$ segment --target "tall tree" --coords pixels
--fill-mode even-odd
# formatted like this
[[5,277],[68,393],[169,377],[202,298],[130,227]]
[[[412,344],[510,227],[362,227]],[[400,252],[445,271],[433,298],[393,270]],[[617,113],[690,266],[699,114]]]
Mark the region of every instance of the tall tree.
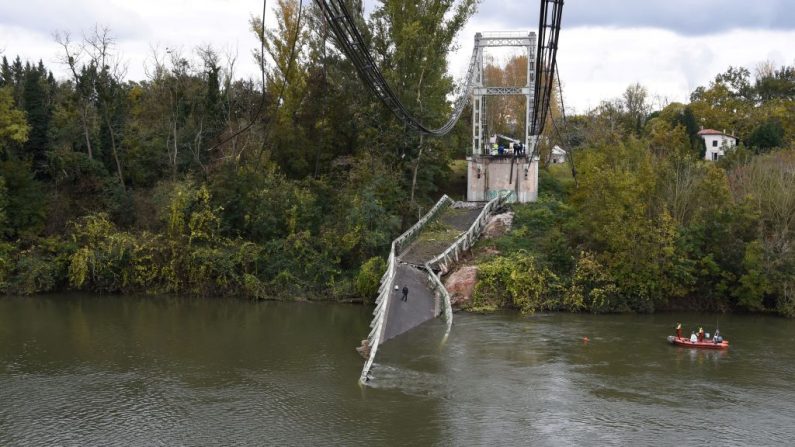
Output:
[[[446,96],[454,91],[454,83],[447,71],[447,56],[456,35],[475,11],[478,0],[420,0],[412,2],[403,0],[380,0],[371,18],[374,29],[374,46],[378,51],[382,70],[404,103],[415,116],[432,126],[441,124],[449,115],[451,109]],[[423,154],[426,149],[442,149],[437,140],[430,144],[421,136],[411,144],[417,146],[405,148],[412,156],[410,196],[410,207],[418,211],[415,198],[420,166],[433,167],[433,159],[423,161]]]
[[55,40],[63,48],[62,63],[69,68],[74,86],[74,97],[79,113],[86,149],[89,159],[93,159],[94,151],[92,140],[94,132],[96,111],[94,102],[95,96],[95,77],[96,67],[87,67],[80,62],[83,51],[81,46],[72,41],[69,33],[55,33]]
[[13,97],[11,88],[7,86],[0,88],[0,155],[7,156],[7,152],[11,146],[24,143],[28,138],[30,127],[27,122],[24,112],[16,108]]
[[47,158],[46,153],[49,148],[48,141],[48,133],[51,116],[51,109],[48,102],[47,84],[47,73],[41,61],[38,66],[28,66],[26,70],[23,91],[23,103],[31,129],[28,140],[23,147],[26,155],[32,157],[32,166],[35,174],[40,178],[47,170]]

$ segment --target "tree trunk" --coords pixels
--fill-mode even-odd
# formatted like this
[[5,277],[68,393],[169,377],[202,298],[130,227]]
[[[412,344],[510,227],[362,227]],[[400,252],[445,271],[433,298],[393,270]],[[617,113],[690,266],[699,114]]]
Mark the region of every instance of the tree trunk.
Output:
[[172,176],[175,181],[177,177],[177,160],[178,154],[177,131],[177,123],[175,117],[173,124],[173,143],[172,166]]
[[93,159],[93,153],[90,138],[88,126],[87,111],[87,107],[83,107],[82,114],[82,120],[85,138],[87,146],[88,155],[89,159]]
[[111,124],[107,111],[105,113],[106,124],[110,134],[112,147],[112,152],[117,169],[118,176],[122,187],[126,189],[125,185],[121,166],[115,141],[115,133]]
[[[416,182],[422,154],[423,152],[424,134],[420,134],[419,150],[417,159],[414,167],[412,180],[412,184],[410,196],[410,206],[412,209],[416,207],[415,198]],[[423,111],[423,106],[421,93],[422,83],[424,78],[425,68],[423,66],[417,88],[417,101],[421,115]]]
[[424,139],[424,135],[420,135],[419,151],[418,155],[413,171],[412,184],[410,198],[410,205],[412,209],[416,206],[415,201],[415,194],[417,178],[419,168],[424,147],[423,145]]

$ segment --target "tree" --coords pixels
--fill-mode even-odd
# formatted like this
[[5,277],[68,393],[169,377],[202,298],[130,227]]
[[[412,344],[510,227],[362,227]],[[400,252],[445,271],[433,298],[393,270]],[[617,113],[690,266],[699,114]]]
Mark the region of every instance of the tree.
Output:
[[784,130],[779,120],[771,119],[756,127],[752,132],[747,141],[749,147],[756,150],[758,152],[764,152],[777,147],[781,147],[784,141]]
[[[374,27],[374,46],[377,50],[382,72],[410,111],[423,122],[440,123],[448,116],[450,109],[446,97],[453,89],[453,81],[447,73],[447,56],[456,35],[476,9],[476,0],[420,0],[412,3],[399,0],[381,0],[372,15],[372,23]],[[415,195],[418,182],[418,172],[423,161],[422,157],[426,148],[441,150],[441,146],[429,147],[422,135],[406,149],[412,154],[413,161],[410,191],[410,208],[416,209]],[[433,165],[426,160],[424,166]]]
[[759,66],[757,73],[754,89],[760,100],[763,102],[779,99],[786,100],[795,100],[795,67],[789,66],[783,66],[777,71],[771,63],[767,63]]
[[125,185],[120,156],[122,137],[118,134],[122,131],[123,125],[124,91],[122,85],[122,80],[126,71],[115,53],[115,40],[108,28],[95,27],[92,34],[85,39],[84,47],[89,57],[89,71],[93,79],[96,96],[97,108],[104,124],[104,130],[109,137],[111,151],[119,182],[123,189]]
[[644,125],[646,118],[650,111],[650,107],[647,102],[648,94],[646,88],[636,83],[627,88],[623,94],[624,106],[624,110],[626,115],[625,124],[628,130],[637,135],[639,135]]
[[[266,84],[262,89],[268,92],[271,100],[266,131],[266,140],[272,155],[290,178],[301,178],[311,173],[312,157],[305,149],[311,147],[306,123],[299,119],[304,109],[308,91],[307,42],[309,36],[305,14],[299,0],[279,0],[276,10],[277,25],[275,29],[264,31],[264,48],[274,62],[274,66],[267,71]],[[252,18],[251,27],[258,37],[263,35],[260,20]],[[264,67],[264,61],[260,60],[260,64]]]
[[12,91],[10,87],[2,87],[0,90],[0,154],[4,153],[7,156],[9,148],[15,145],[19,145],[26,142],[30,131],[30,127],[27,122],[24,112],[15,108],[14,100],[12,95]]
[[92,142],[92,136],[94,131],[95,121],[95,111],[93,101],[95,97],[94,74],[95,70],[89,69],[84,66],[80,67],[80,58],[83,51],[81,47],[72,42],[70,34],[66,32],[60,33],[55,33],[55,40],[63,49],[62,63],[68,66],[71,74],[74,85],[74,96],[79,112],[80,120],[87,152],[89,159],[93,159],[94,153]]
[[49,105],[47,89],[47,72],[40,60],[38,67],[26,65],[23,93],[23,102],[30,127],[29,137],[24,146],[26,155],[32,156],[33,169],[38,177],[42,177],[47,171],[47,158],[46,153],[49,148],[48,139],[48,134],[51,116],[51,109]]

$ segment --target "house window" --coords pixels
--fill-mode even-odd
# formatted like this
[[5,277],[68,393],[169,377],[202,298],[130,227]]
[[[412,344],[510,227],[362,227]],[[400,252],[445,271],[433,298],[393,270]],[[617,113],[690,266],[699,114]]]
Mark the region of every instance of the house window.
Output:
[[712,155],[712,160],[714,161],[718,160],[719,154],[717,152],[713,152]]
[[712,145],[714,147],[718,147],[718,142],[717,140],[713,140]]

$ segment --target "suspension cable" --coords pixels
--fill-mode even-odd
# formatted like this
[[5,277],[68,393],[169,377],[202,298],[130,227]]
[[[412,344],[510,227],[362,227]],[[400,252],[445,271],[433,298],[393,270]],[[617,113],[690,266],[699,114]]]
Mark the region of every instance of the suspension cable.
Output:
[[[564,0],[542,0],[540,5],[539,22],[539,31],[536,64],[536,81],[534,91],[534,115],[530,135],[542,136],[545,127],[551,99],[557,62],[556,60]],[[531,156],[535,157],[539,151],[537,143]]]
[[[264,47],[265,19],[267,8],[267,0],[263,0],[263,4],[261,21],[260,23],[261,27],[259,35],[261,45],[260,46],[260,68],[262,87],[259,104],[255,114],[247,125],[230,136],[213,145],[208,151],[212,151],[236,137],[251,128],[259,117],[264,107],[265,99],[265,68]],[[231,110],[230,112],[230,120],[231,118]]]
[[[262,17],[260,23],[261,27],[259,37],[261,41],[260,56],[260,67],[262,87],[259,104],[254,116],[250,120],[248,124],[230,136],[217,143],[207,151],[211,151],[226,143],[247,131],[256,124],[264,108],[265,98],[265,59],[264,55],[265,35],[265,19],[267,0],[263,0],[263,6]],[[274,114],[283,98],[284,93],[286,89],[287,80],[291,73],[295,57],[295,53],[300,32],[303,9],[303,4],[301,0],[298,0],[299,5],[296,23],[296,28],[294,33],[286,72],[283,72],[283,77],[279,92],[277,99],[274,103]],[[262,148],[259,152],[261,156]]]
[[348,58],[354,65],[362,78],[371,90],[405,125],[422,133],[437,136],[442,136],[450,132],[456,124],[469,100],[474,83],[474,76],[477,59],[477,48],[475,48],[469,65],[465,87],[456,101],[450,117],[440,128],[432,128],[422,123],[412,115],[410,111],[405,107],[383,76],[368,49],[363,37],[355,25],[355,21],[343,0],[315,0],[316,4],[320,7],[334,34],[339,45]]
[[560,71],[556,60],[555,65],[555,71],[557,76],[559,99],[563,121],[565,127],[566,139],[565,144],[558,129],[553,117],[553,124],[560,140],[567,152],[573,178],[575,182],[575,187],[577,184],[577,174],[574,157],[574,148],[570,140],[571,140],[568,128],[568,122],[564,103],[562,87],[560,76]]

